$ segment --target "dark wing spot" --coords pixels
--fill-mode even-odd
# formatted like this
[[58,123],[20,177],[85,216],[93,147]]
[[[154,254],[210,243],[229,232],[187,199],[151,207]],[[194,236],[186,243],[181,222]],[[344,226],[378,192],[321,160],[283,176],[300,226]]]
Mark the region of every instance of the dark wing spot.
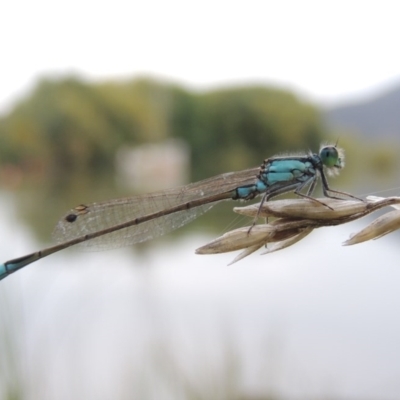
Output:
[[77,215],[72,213],[73,214],[68,214],[65,218],[66,221],[71,223],[75,221],[77,219]]

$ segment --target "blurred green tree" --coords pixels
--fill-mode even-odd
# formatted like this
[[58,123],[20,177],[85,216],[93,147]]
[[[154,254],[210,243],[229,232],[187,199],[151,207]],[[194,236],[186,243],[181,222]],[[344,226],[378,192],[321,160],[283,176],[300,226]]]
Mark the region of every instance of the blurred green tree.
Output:
[[230,170],[247,168],[257,165],[265,158],[283,149],[292,150],[309,146],[315,150],[322,136],[322,131],[317,110],[311,106],[302,102],[290,93],[281,90],[259,87],[248,87],[220,90],[203,93],[190,92],[179,86],[146,79],[137,79],[125,82],[88,83],[73,77],[56,80],[43,79],[30,96],[18,104],[11,113],[0,120],[0,150],[1,162],[19,165],[28,176],[33,171],[39,171],[46,179],[57,180],[67,179],[79,174],[94,176],[114,170],[115,153],[123,145],[135,145],[147,142],[160,142],[171,137],[182,137],[192,148],[192,174],[195,179]]

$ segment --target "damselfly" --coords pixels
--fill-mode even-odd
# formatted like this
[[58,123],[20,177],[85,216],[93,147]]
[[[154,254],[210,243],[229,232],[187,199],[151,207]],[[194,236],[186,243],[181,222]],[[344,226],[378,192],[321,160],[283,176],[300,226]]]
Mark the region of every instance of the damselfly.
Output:
[[8,261],[0,265],[0,280],[31,263],[56,252],[80,243],[100,249],[121,247],[149,240],[183,226],[208,210],[220,200],[250,200],[259,195],[263,195],[261,204],[275,196],[288,192],[293,192],[329,208],[329,206],[311,197],[320,176],[325,197],[338,198],[343,195],[354,198],[351,194],[330,189],[325,173],[332,175],[338,174],[344,163],[343,151],[334,144],[321,147],[319,154],[282,155],[266,159],[259,168],[227,173],[181,187],[149,194],[78,206],[71,210],[58,222],[53,235],[58,244],[25,256]]

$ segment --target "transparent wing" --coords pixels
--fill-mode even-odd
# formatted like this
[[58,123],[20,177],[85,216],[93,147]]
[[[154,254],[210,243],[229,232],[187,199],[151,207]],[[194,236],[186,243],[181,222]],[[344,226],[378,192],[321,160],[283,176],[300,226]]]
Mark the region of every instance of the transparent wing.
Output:
[[247,170],[223,174],[178,188],[147,194],[78,206],[72,210],[58,222],[53,233],[53,237],[57,243],[61,243],[131,221],[139,217],[151,214],[203,198],[205,202],[203,205],[160,217],[155,219],[115,231],[84,242],[80,245],[97,250],[116,248],[130,245],[152,239],[185,225],[210,209],[215,203],[207,202],[207,198],[223,193],[228,193],[240,186],[254,183],[259,169],[255,168]]

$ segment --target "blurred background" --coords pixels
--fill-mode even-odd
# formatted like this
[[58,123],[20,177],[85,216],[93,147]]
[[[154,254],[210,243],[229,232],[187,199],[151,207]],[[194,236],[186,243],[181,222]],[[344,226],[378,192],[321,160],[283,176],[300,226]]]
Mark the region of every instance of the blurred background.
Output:
[[[57,221],[71,206],[177,186],[225,172],[255,167],[274,154],[301,150],[317,152],[322,141],[337,142],[346,149],[346,168],[330,186],[358,195],[399,195],[400,107],[400,60],[397,49],[400,31],[395,2],[250,1],[246,2],[207,1],[197,4],[180,1],[116,2],[73,1],[67,3],[15,1],[1,7],[2,62],[0,83],[0,248],[3,261],[30,253],[51,244],[51,232]],[[339,227],[318,230],[292,248],[263,257],[256,254],[228,267],[234,255],[196,256],[193,251],[221,233],[252,222],[232,213],[233,202],[224,202],[188,226],[158,240],[125,249],[91,253],[70,249],[46,258],[0,281],[0,399],[219,399],[258,400],[287,399],[398,399],[400,395],[400,302],[397,234],[351,248],[340,245],[350,234],[368,223],[368,219]]]

